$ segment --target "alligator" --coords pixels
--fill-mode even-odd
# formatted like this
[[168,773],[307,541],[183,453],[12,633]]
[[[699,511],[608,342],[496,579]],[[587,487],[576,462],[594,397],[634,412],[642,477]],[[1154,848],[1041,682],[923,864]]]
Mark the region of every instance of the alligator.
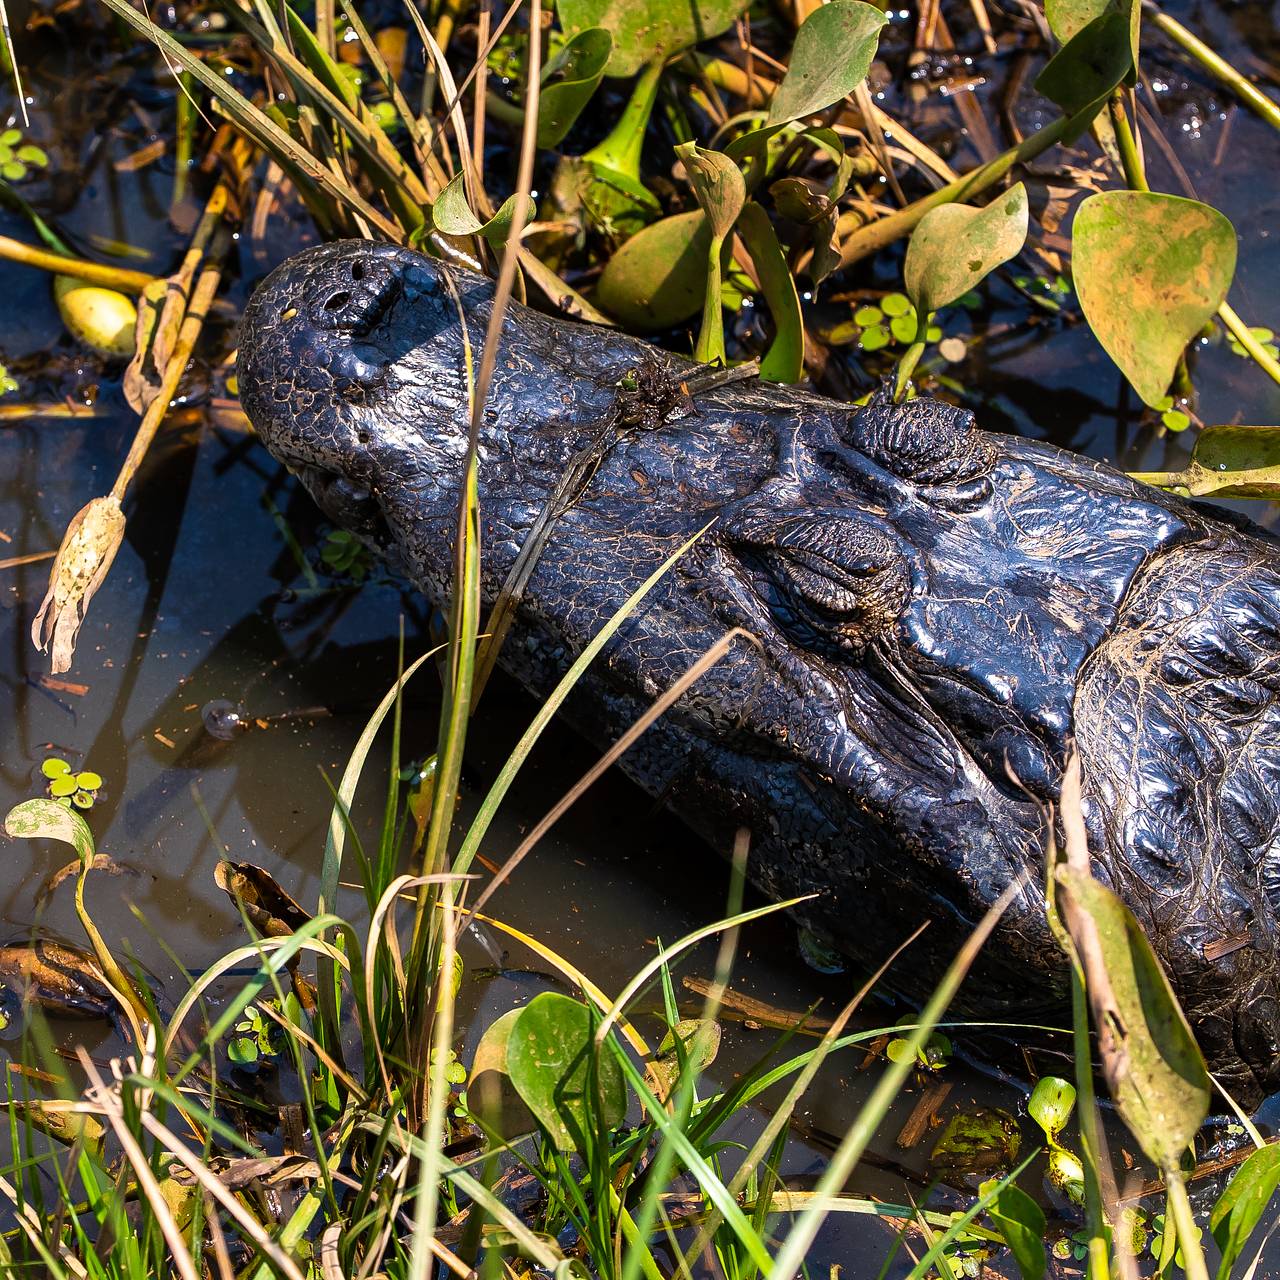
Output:
[[[614,634],[565,706],[568,719],[597,745],[610,743],[729,631],[746,633],[622,758],[622,769],[722,851],[750,831],[749,879],[776,900],[814,894],[795,911],[802,923],[862,965],[876,964],[928,918],[896,986],[917,996],[941,973],[967,933],[1011,884],[1021,884],[966,986],[969,1009],[1011,1018],[1063,1008],[1069,976],[1045,915],[1046,806],[1057,800],[1073,752],[1083,771],[1083,815],[1095,873],[1130,905],[1163,962],[1212,1068],[1238,1097],[1252,1103],[1280,1084],[1280,845],[1280,543],[1246,521],[1152,489],[1103,464],[1042,443],[980,430],[970,412],[926,398],[850,406],[789,386],[707,375],[706,367],[609,328],[572,323],[513,303],[505,314],[477,436],[483,597],[497,600],[536,527],[545,533],[500,656],[502,667],[542,696],[662,561],[700,534]],[[243,318],[238,371],[243,405],[265,446],[296,473],[328,517],[392,559],[437,606],[448,600],[474,387],[495,292],[488,279],[393,245],[338,241],[285,261],[256,289]]]

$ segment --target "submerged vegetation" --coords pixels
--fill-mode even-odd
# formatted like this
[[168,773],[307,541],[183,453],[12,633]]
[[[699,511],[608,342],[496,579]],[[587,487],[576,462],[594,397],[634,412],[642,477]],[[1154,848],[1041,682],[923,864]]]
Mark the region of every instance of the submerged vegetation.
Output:
[[[499,867],[488,858],[491,823],[548,722],[628,611],[611,620],[535,717],[463,831],[455,828],[467,727],[506,627],[481,616],[475,442],[496,343],[488,342],[474,381],[470,463],[459,503],[456,582],[445,644],[411,663],[375,712],[336,785],[317,901],[300,906],[260,866],[223,860],[217,874],[250,934],[172,998],[95,925],[92,891],[105,866],[90,826],[102,776],[48,757],[37,795],[9,812],[8,834],[72,847],[75,910],[90,948],[3,955],[5,982],[36,1008],[8,1078],[11,1155],[0,1181],[12,1213],[0,1234],[5,1268],[74,1277],[595,1275],[620,1280],[698,1275],[789,1280],[809,1266],[822,1225],[836,1213],[889,1221],[896,1232],[886,1274],[969,1276],[988,1264],[1036,1280],[1047,1273],[1209,1272],[1185,1180],[1213,1082],[1134,916],[1090,874],[1075,789],[1063,793],[1064,851],[1045,870],[1045,901],[1072,975],[1074,1079],[1040,1078],[1026,1104],[1044,1142],[1020,1151],[1012,1116],[952,1116],[933,1150],[938,1175],[965,1193],[965,1206],[883,1202],[847,1188],[904,1085],[943,1070],[965,1030],[943,1020],[995,914],[967,940],[926,1008],[882,1027],[854,1026],[869,980],[817,1036],[800,1015],[753,1068],[724,1084],[713,1073],[740,933],[778,907],[742,908],[746,837],[738,843],[726,918],[637,958],[635,980],[613,995],[547,943],[504,924],[497,890],[557,818],[628,746],[622,740]],[[200,155],[208,182],[179,267],[168,279],[82,257],[16,188],[48,156],[11,129],[0,137],[0,198],[29,218],[36,245],[0,240],[0,255],[51,271],[67,328],[90,348],[127,362],[122,388],[140,423],[111,490],[89,500],[66,531],[32,635],[65,673],[88,609],[126,535],[125,499],[179,389],[242,235],[259,240],[300,204],[319,234],[385,237],[498,276],[497,320],[510,296],[681,344],[707,363],[757,362],[759,376],[861,398],[886,379],[900,398],[924,389],[960,395],[986,291],[997,280],[1052,326],[1084,319],[1159,429],[1198,431],[1190,467],[1144,478],[1196,495],[1273,496],[1278,428],[1204,423],[1194,385],[1201,350],[1226,344],[1280,383],[1268,316],[1238,315],[1229,302],[1237,245],[1227,217],[1191,196],[1151,191],[1143,156],[1142,40],[1169,40],[1270,124],[1280,127],[1275,101],[1152,4],[1065,0],[1002,10],[926,1],[897,15],[857,0],[748,6],[740,0],[560,0],[557,4],[369,6],[318,0],[312,9],[248,0],[175,8],[161,23],[126,0],[98,0],[115,38],[146,37],[176,78],[174,210],[190,203]],[[469,1062],[459,1058],[460,939],[482,925],[536,951],[574,994],[547,991],[490,1022]],[[789,1127],[834,1055],[858,1048],[884,1056],[877,1083],[811,1186],[784,1172]],[[1255,1145],[1208,1211],[1221,1277],[1253,1274],[1280,1177],[1276,1150],[1241,1116]],[[1164,1217],[1125,1202],[1095,1096],[1095,1056],[1115,1111],[1158,1176]],[[126,1047],[106,1070],[81,1050],[68,1071],[39,1008],[110,1015]],[[425,765],[400,762],[404,685],[425,666],[445,687],[436,751]],[[1007,149],[963,82],[970,66],[1015,48],[1031,59],[1007,108]],[[921,98],[953,89],[967,138],[932,127],[918,135],[879,104],[895,75]],[[393,743],[380,827],[367,844],[351,811],[377,734]],[[681,1008],[675,977],[681,956],[709,940],[718,947],[714,979],[696,1016]],[[351,584],[372,572],[364,546],[336,530],[313,559]],[[707,652],[645,717],[662,715],[727,649]],[[1066,1215],[1051,1239],[1037,1181],[1041,1159]],[[314,586],[317,565],[291,544]]]

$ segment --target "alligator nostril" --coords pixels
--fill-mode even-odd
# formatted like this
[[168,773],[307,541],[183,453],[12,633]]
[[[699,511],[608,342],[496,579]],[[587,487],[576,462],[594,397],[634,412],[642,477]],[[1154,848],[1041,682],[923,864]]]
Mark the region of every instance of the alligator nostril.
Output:
[[364,278],[365,270],[363,263],[357,260],[352,263],[350,270],[353,280],[359,281]]
[[351,293],[348,291],[340,291],[333,294],[324,302],[323,306],[326,311],[335,311],[346,305],[351,300]]

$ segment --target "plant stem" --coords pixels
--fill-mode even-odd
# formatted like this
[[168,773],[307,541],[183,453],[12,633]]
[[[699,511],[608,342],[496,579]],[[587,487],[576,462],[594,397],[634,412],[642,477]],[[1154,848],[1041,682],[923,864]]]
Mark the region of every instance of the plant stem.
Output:
[[1202,1247],[1200,1243],[1183,1176],[1179,1169],[1165,1170],[1167,1202],[1168,1208],[1173,1218],[1184,1265],[1187,1280],[1208,1280],[1208,1272]]
[[582,157],[589,162],[640,181],[640,161],[644,138],[656,99],[659,83],[664,67],[664,59],[658,58],[646,65],[637,80],[631,97],[613,129],[608,136]]
[[1152,3],[1146,2],[1142,7],[1155,26],[1181,47],[1214,76],[1228,86],[1252,109],[1273,127],[1280,129],[1280,104],[1260,90],[1215,51],[1196,37],[1183,25],[1163,12]]
[[1258,365],[1276,382],[1280,384],[1280,363],[1270,354],[1229,304],[1224,300],[1217,313],[1227,329]]
[[858,229],[843,243],[841,250],[841,266],[846,267],[878,251],[911,232],[927,212],[942,205],[969,200],[994,186],[1016,165],[1034,159],[1077,129],[1085,125],[1091,109],[1087,108],[1084,112],[1060,118],[994,159],[894,213]]
[[1119,151],[1126,182],[1131,190],[1142,192],[1150,191],[1141,157],[1125,106],[1123,89],[1118,88],[1112,92],[1108,102],[1109,112]]
[[62,275],[68,275],[92,284],[112,288],[129,293],[140,293],[156,278],[143,272],[64,256],[0,235],[0,258],[21,263]]
[[168,410],[190,358],[221,278],[222,260],[230,241],[229,232],[223,227],[215,237],[208,263],[200,275],[184,317],[173,352],[166,365],[158,392],[147,408],[111,492],[118,501],[122,499]]
[[727,359],[724,336],[721,296],[722,280],[722,261],[725,237],[712,237],[709,251],[708,272],[700,330],[694,353],[694,359],[707,364],[716,363],[725,364]]

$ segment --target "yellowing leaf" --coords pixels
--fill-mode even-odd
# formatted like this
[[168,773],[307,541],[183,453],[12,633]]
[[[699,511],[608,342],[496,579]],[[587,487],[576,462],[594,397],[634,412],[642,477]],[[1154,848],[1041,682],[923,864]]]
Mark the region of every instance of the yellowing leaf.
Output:
[[1180,1159],[1208,1112],[1210,1082],[1204,1059],[1154,952],[1129,908],[1109,889],[1079,867],[1059,866],[1055,874],[1063,896],[1064,914],[1082,960],[1103,1069],[1116,1109],[1149,1159],[1167,1174],[1178,1170]]
[[1095,336],[1147,405],[1155,407],[1165,394],[1184,349],[1226,298],[1236,264],[1236,236],[1232,224],[1221,212],[1199,202],[1163,194],[1117,190],[1093,194],[1080,205],[1073,226],[1073,278],[1081,306]]
[[1132,473],[1135,479],[1197,497],[1280,499],[1280,426],[1223,426],[1208,426],[1198,437],[1189,466],[1180,472]]
[[1018,253],[1026,240],[1028,213],[1027,194],[1021,181],[982,209],[960,204],[945,204],[925,214],[916,228],[909,243],[904,268],[906,289],[921,316],[949,304],[976,286],[989,272]]

